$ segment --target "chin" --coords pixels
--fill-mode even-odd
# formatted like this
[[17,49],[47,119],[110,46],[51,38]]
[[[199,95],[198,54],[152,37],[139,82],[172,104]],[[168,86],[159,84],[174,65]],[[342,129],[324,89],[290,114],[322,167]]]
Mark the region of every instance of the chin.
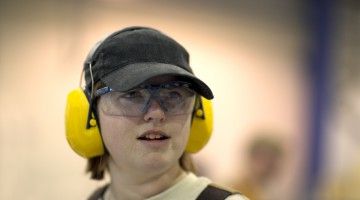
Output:
[[167,169],[172,166],[179,161],[178,160],[173,158],[177,158],[173,155],[164,155],[160,153],[151,153],[147,155],[146,155],[144,159],[141,161],[144,168],[148,170],[151,169],[158,170],[162,170]]

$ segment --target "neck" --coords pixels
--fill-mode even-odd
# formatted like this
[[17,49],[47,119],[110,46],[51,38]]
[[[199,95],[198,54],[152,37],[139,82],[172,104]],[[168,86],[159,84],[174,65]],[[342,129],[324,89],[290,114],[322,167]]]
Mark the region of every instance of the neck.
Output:
[[155,171],[149,170],[144,170],[140,172],[136,172],[127,170],[122,170],[117,167],[111,160],[109,163],[109,168],[111,180],[110,187],[110,194],[111,200],[125,200],[130,199],[134,200],[141,199],[145,199],[160,193],[167,189],[179,181],[185,174],[178,163],[175,165],[167,169]]

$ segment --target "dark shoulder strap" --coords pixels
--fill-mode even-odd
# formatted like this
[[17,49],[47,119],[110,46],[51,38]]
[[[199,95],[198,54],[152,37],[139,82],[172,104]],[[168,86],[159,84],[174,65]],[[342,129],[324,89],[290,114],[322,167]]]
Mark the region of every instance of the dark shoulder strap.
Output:
[[108,185],[106,185],[102,187],[97,189],[97,190],[94,191],[88,199],[89,200],[103,200],[103,197],[105,192],[108,187]]
[[233,192],[222,188],[214,185],[212,184],[210,184],[204,189],[196,199],[197,200],[223,200],[227,198],[229,196],[236,193],[238,192]]

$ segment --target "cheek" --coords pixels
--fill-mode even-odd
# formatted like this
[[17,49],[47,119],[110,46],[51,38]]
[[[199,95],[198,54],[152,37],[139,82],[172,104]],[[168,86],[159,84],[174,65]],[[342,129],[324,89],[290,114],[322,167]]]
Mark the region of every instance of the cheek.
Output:
[[191,124],[191,116],[187,117],[182,117],[176,120],[175,121],[170,128],[172,129],[170,130],[174,130],[174,133],[172,134],[174,138],[177,142],[175,144],[179,146],[176,148],[180,148],[182,150],[186,149],[185,148],[189,137]]
[[100,114],[101,133],[103,140],[104,144],[111,154],[113,154],[120,151],[120,152],[124,149],[128,149],[131,144],[130,140],[132,139],[131,135],[134,135],[133,130],[134,126],[132,122],[127,120],[124,118],[118,118],[110,117],[103,115]]

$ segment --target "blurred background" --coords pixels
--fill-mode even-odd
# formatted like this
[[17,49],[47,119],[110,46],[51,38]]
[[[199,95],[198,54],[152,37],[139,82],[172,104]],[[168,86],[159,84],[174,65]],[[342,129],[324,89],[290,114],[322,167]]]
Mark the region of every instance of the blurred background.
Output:
[[0,0],[0,7],[0,128],[0,199],[26,200],[39,199],[85,199],[93,190],[105,182],[91,181],[85,172],[86,161],[72,152],[67,143],[64,131],[64,110],[67,93],[72,89],[78,87],[83,63],[88,52],[97,41],[114,31],[129,26],[137,25],[154,27],[174,38],[188,50],[194,72],[211,87],[215,95],[213,102],[215,117],[213,137],[207,146],[194,157],[200,173],[223,185],[236,188],[255,200],[290,199],[360,199],[360,90],[360,6],[358,1],[236,0],[219,1],[211,0],[183,1],[147,0],[35,0],[29,1],[11,0]]

